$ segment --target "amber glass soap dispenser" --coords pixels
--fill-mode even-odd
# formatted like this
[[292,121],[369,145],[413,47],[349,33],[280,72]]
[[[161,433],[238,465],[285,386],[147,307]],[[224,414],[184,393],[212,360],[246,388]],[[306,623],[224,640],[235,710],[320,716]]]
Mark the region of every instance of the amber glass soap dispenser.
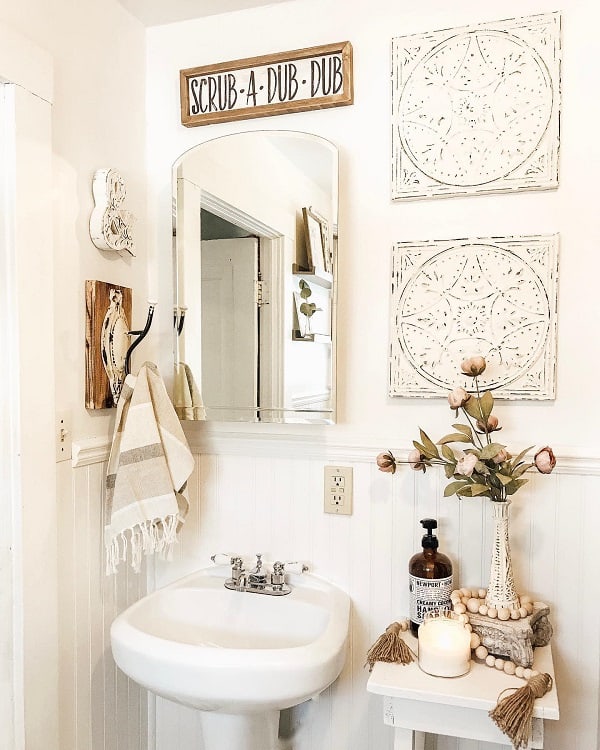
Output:
[[409,562],[409,602],[411,631],[417,636],[419,626],[428,612],[438,609],[451,609],[450,597],[453,583],[451,559],[438,551],[439,542],[437,537],[431,531],[437,528],[437,520],[428,518],[420,521],[427,533],[422,538],[422,551],[412,556]]

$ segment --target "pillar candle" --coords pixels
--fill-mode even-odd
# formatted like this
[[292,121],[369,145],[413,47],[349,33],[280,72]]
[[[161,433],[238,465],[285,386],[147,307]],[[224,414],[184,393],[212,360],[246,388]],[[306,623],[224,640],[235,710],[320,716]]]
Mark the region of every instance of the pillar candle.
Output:
[[471,652],[470,646],[471,635],[462,622],[444,615],[427,618],[420,626],[418,634],[418,659],[419,667],[425,672],[434,676],[453,677],[462,675],[469,671]]

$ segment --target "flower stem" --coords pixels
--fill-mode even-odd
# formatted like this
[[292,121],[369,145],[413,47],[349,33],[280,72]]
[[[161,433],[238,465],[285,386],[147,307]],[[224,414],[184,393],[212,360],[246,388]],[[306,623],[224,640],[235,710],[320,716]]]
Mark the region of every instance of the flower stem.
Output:
[[[480,447],[483,448],[483,444],[472,421],[470,416],[464,407],[460,407],[463,413],[470,425],[472,434],[476,436],[478,442]],[[475,443],[472,444],[475,445]]]
[[477,395],[478,404],[481,417],[481,421],[484,427],[486,439],[488,446],[491,442],[487,424],[487,418],[484,418],[483,411],[481,407],[480,393],[477,375],[474,379]]

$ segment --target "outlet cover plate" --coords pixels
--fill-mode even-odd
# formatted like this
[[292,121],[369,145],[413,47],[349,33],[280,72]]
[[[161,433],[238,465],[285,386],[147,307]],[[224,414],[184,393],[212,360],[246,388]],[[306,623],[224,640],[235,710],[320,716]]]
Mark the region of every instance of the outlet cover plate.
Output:
[[324,466],[324,512],[339,515],[352,515],[353,490],[353,469],[350,467],[335,466]]

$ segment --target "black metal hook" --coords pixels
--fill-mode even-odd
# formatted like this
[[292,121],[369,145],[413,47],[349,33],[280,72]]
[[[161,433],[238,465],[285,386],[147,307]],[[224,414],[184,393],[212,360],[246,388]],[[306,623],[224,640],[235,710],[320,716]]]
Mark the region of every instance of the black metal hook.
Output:
[[130,374],[130,361],[132,352],[146,336],[151,326],[155,308],[157,303],[153,301],[149,301],[149,308],[146,323],[143,330],[135,331],[129,331],[128,334],[137,336],[137,338],[129,347],[126,354],[124,366],[125,371],[125,375]]
[[174,307],[173,324],[177,332],[177,335],[180,336],[182,332],[184,326],[187,307]]

